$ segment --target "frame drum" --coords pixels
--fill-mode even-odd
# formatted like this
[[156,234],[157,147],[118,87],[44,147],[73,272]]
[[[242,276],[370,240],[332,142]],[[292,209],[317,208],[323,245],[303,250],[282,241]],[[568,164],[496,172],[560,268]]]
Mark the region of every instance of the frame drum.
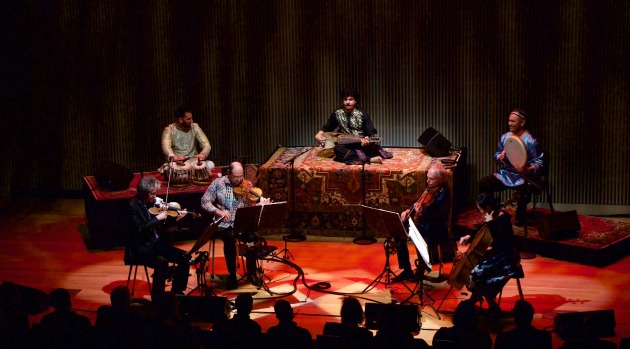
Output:
[[525,145],[519,136],[511,135],[506,140],[504,147],[505,153],[507,158],[514,168],[517,169],[521,168],[527,164],[528,158],[528,154]]
[[168,175],[170,172],[170,185],[174,187],[180,187],[187,186],[190,178],[190,173],[191,165],[187,162],[170,162],[169,164],[164,166],[164,177],[168,179]]

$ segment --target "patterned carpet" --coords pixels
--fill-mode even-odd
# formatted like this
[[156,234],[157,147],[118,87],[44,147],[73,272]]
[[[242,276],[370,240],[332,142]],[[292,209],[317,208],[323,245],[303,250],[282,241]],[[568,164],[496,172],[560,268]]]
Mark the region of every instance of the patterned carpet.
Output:
[[[279,147],[259,169],[258,186],[274,201],[287,201],[295,203],[293,207],[292,228],[298,230],[302,233],[321,236],[352,236],[362,233],[363,223],[361,203],[365,194],[365,202],[370,206],[397,212],[403,211],[414,202],[425,189],[426,171],[434,159],[419,148],[386,148],[395,156],[377,165],[365,165],[365,172],[362,165],[347,165],[333,161],[330,149],[323,149],[315,147]],[[447,179],[452,188],[454,167],[447,172]],[[452,152],[450,159],[458,161],[459,152]],[[294,160],[294,175],[291,177],[291,160]],[[363,188],[363,175],[365,175],[365,192]],[[293,178],[296,186],[290,186]]]

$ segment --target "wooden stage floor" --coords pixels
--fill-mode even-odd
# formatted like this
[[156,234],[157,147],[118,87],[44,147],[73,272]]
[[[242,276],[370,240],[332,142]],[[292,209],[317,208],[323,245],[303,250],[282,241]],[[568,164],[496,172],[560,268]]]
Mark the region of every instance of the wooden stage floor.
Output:
[[[123,265],[123,250],[89,251],[85,246],[79,230],[86,223],[83,199],[47,200],[18,201],[2,214],[2,228],[0,232],[0,281],[9,281],[48,292],[59,287],[70,289],[74,309],[90,318],[94,324],[96,310],[100,305],[109,304],[109,294],[113,288],[126,283],[128,268]],[[552,331],[555,314],[570,312],[614,309],[616,321],[616,337],[606,338],[617,343],[624,337],[630,337],[630,297],[626,289],[630,283],[630,260],[628,256],[602,269],[538,256],[522,262],[526,277],[521,281],[525,297],[536,309],[534,326]],[[308,285],[321,281],[330,281],[330,291],[341,293],[355,293],[364,303],[370,301],[382,302],[401,301],[409,298],[410,292],[400,284],[377,284],[374,289],[361,293],[384,269],[385,255],[382,243],[364,246],[353,244],[349,238],[327,238],[310,237],[304,242],[288,244],[294,258],[293,262],[302,268]],[[295,293],[284,298],[293,304],[297,323],[309,329],[312,335],[321,334],[326,321],[338,321],[341,295],[314,291],[310,292],[299,279]],[[464,290],[451,292],[439,311],[439,316],[425,303],[422,307],[422,330],[417,337],[425,339],[430,345],[435,331],[442,326],[451,326],[452,312],[459,301],[469,297]],[[242,281],[238,289],[227,293],[217,288],[215,293],[233,299],[240,292],[251,292],[256,300],[252,317],[260,323],[264,331],[277,322],[273,314],[273,299],[269,299],[269,294]],[[297,272],[286,264],[266,262],[263,267],[271,280],[268,284],[273,293],[290,292]],[[483,323],[493,334],[514,324],[509,311],[518,297],[516,282],[511,280],[505,287],[501,304],[503,312],[500,319],[493,323]],[[446,282],[428,283],[427,294],[439,304],[449,289]],[[219,240],[216,246],[216,274],[225,274],[222,244]],[[149,298],[144,274],[138,273],[139,282],[136,286],[136,297]],[[190,291],[198,284],[192,267],[188,286]],[[284,248],[283,242],[269,235],[268,244]],[[186,251],[193,245],[193,240],[175,244]],[[553,331],[555,349],[563,342]],[[395,254],[391,259],[391,266],[394,271],[398,270]],[[31,323],[39,323],[42,314],[31,316]],[[445,264],[444,273],[450,272],[451,264]],[[431,275],[438,273],[436,265]],[[413,297],[411,301],[418,302],[418,297]]]

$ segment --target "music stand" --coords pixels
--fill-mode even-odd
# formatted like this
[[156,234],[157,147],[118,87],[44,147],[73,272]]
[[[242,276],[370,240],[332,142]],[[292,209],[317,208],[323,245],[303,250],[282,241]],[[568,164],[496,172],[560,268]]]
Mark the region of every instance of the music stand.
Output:
[[[429,249],[427,244],[414,223],[412,219],[409,219],[409,235],[416,248],[425,264],[428,268],[432,268],[429,256]],[[438,319],[441,320],[440,316],[435,308],[433,299],[427,295],[424,289],[424,269],[417,265],[416,273],[419,275],[419,279],[409,297],[400,303],[404,304],[409,301],[414,296],[418,294],[420,305],[424,305],[424,299],[426,299],[427,303],[433,310]]]
[[[397,253],[397,247],[391,238],[398,237],[406,241],[408,236],[398,213],[394,212],[362,205],[363,209],[363,214],[366,220],[367,227],[377,233],[377,237],[385,237],[384,247],[385,253],[385,264],[383,270],[363,291],[363,293],[367,292],[373,284],[380,283],[382,278],[386,278],[384,284],[388,285],[392,283],[391,276],[397,277],[396,273],[391,270],[389,259],[390,255]],[[404,283],[403,284],[411,293],[412,291]]]
[[[187,253],[190,256],[195,253],[200,254],[200,258],[196,259],[200,264],[199,268],[196,269],[197,281],[197,286],[187,294],[190,294],[199,289],[202,296],[207,294],[208,290],[213,295],[211,289],[209,290],[206,283],[206,263],[208,259],[208,252],[204,251],[200,252],[197,251],[210,240],[219,227],[221,221],[221,217],[208,225],[204,231],[193,246]],[[212,260],[211,264],[212,268],[211,276],[211,280],[215,282],[214,265],[214,242],[212,248]]]
[[[287,202],[282,202],[278,203],[273,203],[257,206],[238,208],[235,214],[234,231],[236,234],[243,233],[251,234],[252,240],[256,240],[256,233],[264,229],[273,229],[280,228],[284,222],[284,220],[288,214],[288,206]],[[273,250],[266,249],[264,250],[260,249],[256,256],[256,262],[258,262],[259,256],[267,254]],[[268,293],[273,294],[266,285],[264,281],[264,272],[260,279],[261,285]],[[258,264],[256,268],[262,270]]]
[[[289,213],[289,206],[287,202],[283,201],[284,202],[272,203],[264,205],[260,219],[258,230],[259,230],[259,235],[264,235],[260,233],[266,231],[273,231],[273,229],[278,229],[282,228],[284,222]],[[283,253],[284,253],[283,259],[294,258],[287,247],[287,241],[286,236],[283,238],[285,245],[283,249],[273,254],[274,256],[278,256]]]
[[285,219],[289,213],[289,206],[287,202],[283,201],[284,202],[271,203],[263,205],[258,227],[258,231],[273,229],[277,229],[281,228],[283,224]]

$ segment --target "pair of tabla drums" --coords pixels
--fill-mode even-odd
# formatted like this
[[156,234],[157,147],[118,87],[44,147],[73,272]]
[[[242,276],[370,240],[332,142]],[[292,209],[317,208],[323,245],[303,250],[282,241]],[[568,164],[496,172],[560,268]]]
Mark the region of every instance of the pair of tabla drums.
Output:
[[220,172],[214,172],[215,166],[211,160],[202,161],[198,159],[196,162],[192,163],[186,162],[177,162],[173,161],[169,163],[165,163],[162,167],[165,179],[170,175],[170,185],[174,187],[182,187],[186,186],[191,182],[197,185],[207,185],[211,183],[215,176],[219,176]]

